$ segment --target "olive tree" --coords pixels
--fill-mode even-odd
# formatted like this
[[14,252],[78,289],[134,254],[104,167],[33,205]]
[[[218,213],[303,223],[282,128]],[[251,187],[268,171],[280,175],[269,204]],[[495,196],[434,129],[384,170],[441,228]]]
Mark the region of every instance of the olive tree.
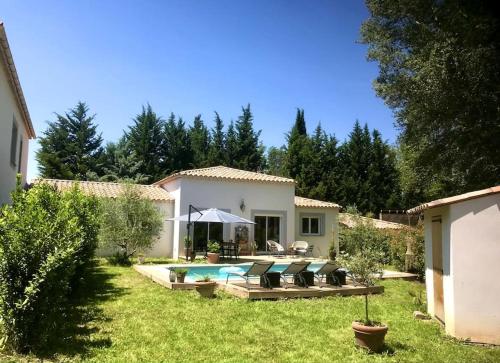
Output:
[[155,238],[159,235],[162,227],[162,215],[152,201],[142,197],[139,189],[135,186],[126,183],[123,192],[120,196],[114,199],[109,198],[102,201],[102,216],[101,227],[99,236],[102,247],[115,249],[118,263],[129,263],[130,257],[139,251],[143,251],[151,248]]

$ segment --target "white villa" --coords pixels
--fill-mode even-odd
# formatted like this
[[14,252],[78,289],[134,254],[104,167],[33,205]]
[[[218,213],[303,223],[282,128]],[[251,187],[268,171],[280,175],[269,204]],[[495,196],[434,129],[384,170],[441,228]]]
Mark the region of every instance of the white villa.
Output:
[[[250,241],[255,241],[257,245],[257,252],[267,252],[266,240],[273,240],[280,243],[286,249],[295,240],[304,240],[314,247],[312,255],[316,257],[328,255],[328,250],[333,242],[338,253],[338,223],[339,205],[332,203],[295,196],[295,183],[293,179],[235,169],[223,166],[182,171],[171,175],[151,185],[137,185],[144,197],[153,200],[164,215],[165,220],[161,236],[148,255],[154,257],[182,257],[184,253],[183,240],[186,234],[186,222],[176,221],[167,221],[166,219],[187,214],[190,204],[199,209],[216,208],[253,221],[256,225],[239,225],[215,223],[194,223],[194,248],[203,252],[207,239],[223,241],[233,240],[239,241],[242,253],[249,252]],[[83,192],[103,197],[116,197],[121,193],[123,185],[117,183],[57,180],[53,179],[40,179],[36,182],[46,182],[55,186],[60,190],[66,189],[78,182]]]
[[21,174],[22,183],[25,184],[26,180],[28,157],[28,148],[29,140],[35,138],[35,134],[23,92],[21,86],[7,38],[4,26],[0,21],[0,205],[10,202],[10,193],[15,189],[16,183],[16,175]]

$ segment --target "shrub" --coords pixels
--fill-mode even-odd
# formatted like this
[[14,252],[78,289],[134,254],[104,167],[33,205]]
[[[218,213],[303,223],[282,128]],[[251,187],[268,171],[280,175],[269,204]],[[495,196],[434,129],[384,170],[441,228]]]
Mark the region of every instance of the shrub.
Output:
[[0,314],[3,333],[2,342],[4,346],[19,352],[26,352],[41,346],[52,332],[54,335],[67,313],[67,299],[82,277],[95,249],[98,226],[96,200],[82,195],[76,188],[67,193],[61,194],[48,185],[38,185],[27,191],[24,191],[19,187],[13,195],[13,205],[3,207],[0,216]]
[[378,262],[385,264],[390,263],[389,244],[389,238],[384,232],[376,228],[370,220],[361,218],[358,214],[352,214],[352,218],[354,218],[355,222],[352,228],[341,226],[340,229],[339,238],[340,250],[350,255],[369,249],[375,252],[380,259]]
[[117,249],[115,261],[122,264],[130,264],[130,259],[136,252],[146,250],[152,247],[154,241],[154,237],[158,236],[162,227],[162,216],[152,201],[142,198],[139,191],[133,185],[126,185],[123,194],[115,199],[102,199],[102,221],[99,236],[100,243],[105,247],[110,247],[116,250]]
[[207,246],[207,251],[211,253],[219,253],[220,251],[220,244],[216,241],[208,241]]
[[391,262],[399,271],[406,271],[406,253],[409,246],[414,256],[412,262],[409,267],[409,271],[418,274],[421,279],[423,279],[425,274],[425,244],[424,242],[423,227],[421,223],[415,228],[408,227],[403,229],[387,232],[390,238],[390,256]]

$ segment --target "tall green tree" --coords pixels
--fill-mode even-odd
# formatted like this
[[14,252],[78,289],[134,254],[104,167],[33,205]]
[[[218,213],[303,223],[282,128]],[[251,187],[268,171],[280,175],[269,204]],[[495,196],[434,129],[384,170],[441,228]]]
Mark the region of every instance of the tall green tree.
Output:
[[191,141],[184,122],[180,117],[176,120],[175,116],[172,112],[164,127],[163,136],[162,152],[164,163],[163,162],[164,175],[172,174],[171,173],[192,168],[193,158],[191,150]]
[[238,138],[233,121],[231,121],[228,127],[225,140],[225,151],[226,155],[225,159],[226,161],[226,165],[232,167],[238,167],[237,159],[238,155]]
[[95,115],[89,115],[89,107],[83,102],[78,102],[76,106],[63,115],[56,113],[56,121],[48,123],[48,129],[43,132],[43,136],[39,138],[40,148],[36,153],[36,158],[38,162],[41,176],[47,178],[70,179],[83,180],[92,179],[97,175],[102,174],[101,163],[101,159],[103,151],[101,135],[97,133],[97,124],[94,123]]
[[436,198],[491,186],[500,183],[500,50],[500,16],[495,2],[483,0],[462,1],[397,0],[391,1],[367,0],[370,17],[361,27],[362,39],[368,46],[368,58],[379,63],[379,75],[374,84],[377,93],[395,113],[397,122],[401,130],[399,143],[404,148],[402,152],[404,171],[418,170],[419,180],[424,185],[423,199]]
[[369,130],[366,124],[363,129],[357,120],[347,141],[340,147],[339,155],[342,171],[342,180],[339,192],[340,204],[345,206],[350,205],[355,205],[362,214],[371,211],[370,199],[371,193],[371,188],[368,176],[368,170],[371,160],[371,139]]
[[250,107],[250,103],[246,107],[242,107],[242,115],[240,115],[236,123],[235,128],[237,141],[236,154],[236,167],[244,170],[255,171],[263,170],[265,165],[264,148],[259,141],[261,131],[254,131],[253,126],[253,116]]
[[148,183],[148,177],[140,173],[142,162],[137,158],[135,154],[129,146],[124,136],[116,143],[111,142],[106,145],[104,153],[104,164],[103,168],[104,174],[99,179],[100,181],[117,182],[125,181],[140,184]]
[[202,168],[208,166],[208,155],[210,144],[210,136],[208,128],[204,124],[201,115],[197,115],[193,122],[193,126],[189,130],[189,136],[190,142],[193,158],[193,168]]
[[286,160],[286,148],[283,146],[279,148],[272,146],[268,148],[267,155],[266,172],[271,175],[281,176],[285,177],[287,176],[286,165],[285,166]]
[[224,125],[222,120],[217,112],[215,112],[215,124],[211,131],[210,145],[209,148],[208,158],[207,162],[209,166],[226,165],[225,137],[224,130],[223,131]]
[[148,184],[158,180],[164,175],[161,167],[162,163],[162,133],[164,122],[162,118],[155,113],[149,103],[146,107],[142,106],[142,111],[133,119],[134,123],[125,134],[125,138],[130,151],[134,153],[136,160],[141,163],[138,170],[139,174],[146,175]]
[[306,164],[306,160],[303,160],[304,156],[308,152],[303,150],[306,145],[307,133],[305,118],[303,109],[297,109],[296,119],[291,131],[286,135],[287,143],[287,154],[286,167],[288,175],[293,178],[297,178],[302,172],[302,167]]

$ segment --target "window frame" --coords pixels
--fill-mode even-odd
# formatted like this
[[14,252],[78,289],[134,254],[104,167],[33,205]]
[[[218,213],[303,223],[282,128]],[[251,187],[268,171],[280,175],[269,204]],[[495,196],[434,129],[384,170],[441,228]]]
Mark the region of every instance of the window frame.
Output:
[[[300,229],[301,235],[308,236],[320,236],[324,235],[323,231],[324,217],[323,215],[314,215],[308,214],[310,215],[301,215],[300,218]],[[314,219],[318,221],[318,231],[314,233],[312,231],[311,233],[312,221]],[[307,226],[307,231],[304,230],[304,220],[308,219]]]
[[10,152],[10,163],[11,167],[15,169],[17,166],[17,147],[19,131],[19,128],[17,124],[15,116],[13,116],[11,139]]

